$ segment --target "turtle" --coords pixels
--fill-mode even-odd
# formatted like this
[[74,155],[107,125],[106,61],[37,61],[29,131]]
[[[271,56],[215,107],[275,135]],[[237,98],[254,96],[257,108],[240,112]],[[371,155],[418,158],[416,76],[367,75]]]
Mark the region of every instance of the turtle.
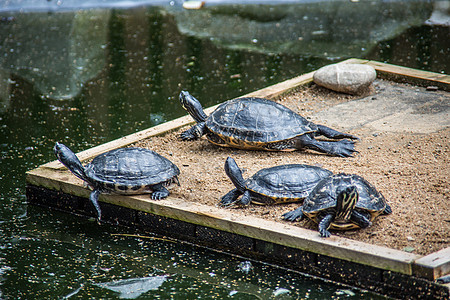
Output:
[[375,218],[380,214],[392,214],[392,209],[387,203],[383,195],[375,189],[375,187],[362,177],[358,175],[352,174],[339,173],[323,179],[319,182],[305,199],[303,205],[292,211],[283,214],[282,218],[289,221],[293,221],[307,217],[317,223],[319,232],[322,237],[328,237],[332,234],[327,229],[345,230],[363,228],[370,226]]
[[[186,91],[181,91],[179,99],[183,107],[197,123],[187,130],[183,131],[180,135],[181,140],[196,140],[205,134],[208,140],[215,145],[251,150],[286,151],[291,151],[305,149],[310,149],[333,156],[346,157],[352,156],[354,152],[358,152],[354,148],[354,140],[358,139],[355,135],[340,132],[323,125],[316,125],[288,108],[276,102],[264,98],[246,97],[233,99],[220,104],[208,117],[204,112],[200,102]],[[315,137],[321,135],[333,140],[328,141],[316,140]]]
[[[320,180],[333,174],[331,171],[315,166],[300,164],[289,164],[261,169],[252,176],[246,180],[243,179],[242,172],[233,158],[227,157],[225,164],[225,172],[236,187],[221,198],[219,206],[226,207],[236,204],[247,205],[251,202],[255,204],[266,205],[295,202],[302,201],[311,191]],[[240,199],[237,198],[242,195]]]
[[95,157],[91,162],[84,167],[73,151],[63,144],[58,142],[54,145],[54,152],[58,160],[64,165],[76,176],[86,182],[88,186],[93,190],[90,195],[90,200],[93,204],[98,214],[98,221],[101,222],[101,210],[98,201],[100,193],[114,193],[127,195],[138,194],[151,193],[151,198],[155,200],[166,198],[170,192],[165,188],[172,183],[179,184],[178,175],[181,173],[176,165],[166,158],[151,150],[137,147],[121,148],[106,152]]

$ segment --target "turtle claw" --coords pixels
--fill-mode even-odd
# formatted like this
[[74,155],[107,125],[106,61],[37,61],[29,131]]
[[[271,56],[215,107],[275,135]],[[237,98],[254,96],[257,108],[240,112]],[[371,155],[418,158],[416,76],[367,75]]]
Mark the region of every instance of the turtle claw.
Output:
[[346,136],[350,139],[360,141],[360,138],[354,135],[349,134]]
[[346,139],[336,142],[335,142],[337,147],[333,147],[333,152],[330,152],[331,155],[334,155],[342,157],[353,157],[354,152],[355,153],[359,153],[354,147],[355,142],[347,139]]
[[184,141],[187,141],[194,140],[197,138],[194,135],[189,132],[189,130],[182,132],[179,136],[180,139]]
[[238,189],[233,189],[222,197],[218,205],[220,207],[230,207],[234,205],[235,205],[238,200],[238,198],[242,193],[237,190]]
[[185,141],[196,140],[198,139],[207,132],[206,125],[204,122],[201,122],[191,127],[190,129],[186,130],[180,134],[180,136],[181,140]]
[[168,195],[168,193],[158,192],[154,192],[153,194],[152,192],[151,198],[154,200],[160,200],[166,198]]
[[159,189],[154,190],[152,194],[151,195],[151,199],[156,200],[160,200],[168,197],[169,195],[169,191],[165,188],[162,186],[161,186],[157,188]]
[[321,237],[327,238],[331,236],[331,233],[326,229],[320,229],[319,232]]
[[290,211],[282,215],[282,219],[293,222],[298,219],[300,219],[303,217],[302,206],[300,206],[300,207],[292,211]]
[[334,156],[343,157],[352,157],[353,153],[357,152],[354,147],[355,142],[348,139],[345,139],[337,141],[329,141],[317,140],[307,135],[299,137],[300,145],[300,149],[304,148],[313,150],[330,155]]

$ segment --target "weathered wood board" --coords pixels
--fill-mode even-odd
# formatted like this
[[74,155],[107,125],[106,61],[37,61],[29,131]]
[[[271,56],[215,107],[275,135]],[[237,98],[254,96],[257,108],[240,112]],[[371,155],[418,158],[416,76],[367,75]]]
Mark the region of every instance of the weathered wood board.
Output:
[[[450,248],[425,256],[405,252],[360,242],[336,236],[326,239],[320,238],[316,232],[287,224],[248,216],[244,220],[237,212],[189,202],[170,196],[163,201],[152,201],[148,195],[131,196],[109,195],[101,195],[100,202],[111,204],[115,207],[123,207],[136,213],[136,220],[143,216],[152,215],[165,219],[180,221],[184,224],[194,224],[193,242],[200,235],[198,231],[212,229],[216,232],[233,234],[230,238],[240,237],[249,243],[250,252],[273,253],[268,251],[274,247],[284,247],[285,251],[296,249],[307,256],[311,253],[317,258],[330,258],[335,265],[346,261],[355,268],[361,266],[390,282],[399,282],[399,286],[412,278],[424,280],[429,284],[437,278],[450,273]],[[82,181],[75,177],[59,161],[53,161],[27,172],[27,184],[31,187],[36,187],[81,198],[88,199],[90,191],[85,188]],[[365,60],[351,59],[342,63],[354,63],[369,64],[375,68],[380,77],[425,86],[437,86],[443,90],[450,91],[450,76],[432,73]],[[140,140],[165,133],[193,123],[191,116],[186,116],[174,120],[83,151],[77,154],[81,161],[85,161],[107,151],[132,144]],[[273,97],[287,93],[296,87],[311,83],[314,71],[249,94],[244,96]],[[384,282],[385,289],[381,290],[375,286],[360,285],[360,287],[374,290],[388,295],[389,289],[395,290],[391,283]],[[340,276],[326,275],[318,271],[315,275],[320,275],[330,279],[340,281]],[[207,114],[217,107],[213,106],[205,110]],[[448,288],[443,292],[439,289],[444,286],[434,287],[442,293],[448,293]],[[36,199],[31,194],[34,189],[30,188],[30,199]],[[31,203],[40,201],[30,200]]]

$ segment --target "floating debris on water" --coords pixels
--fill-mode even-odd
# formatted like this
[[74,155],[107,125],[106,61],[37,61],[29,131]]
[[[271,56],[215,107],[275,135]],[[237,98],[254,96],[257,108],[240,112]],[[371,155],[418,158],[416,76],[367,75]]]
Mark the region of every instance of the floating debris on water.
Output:
[[110,282],[94,284],[97,286],[119,293],[119,298],[124,299],[134,299],[151,290],[157,290],[168,278],[167,274],[162,276],[155,276],[139,278],[133,278],[122,280],[118,280]]
[[336,294],[339,295],[344,295],[353,296],[357,295],[352,291],[347,289],[343,289],[345,290],[340,290],[336,291]]
[[290,293],[290,290],[283,288],[278,288],[273,292],[273,296],[276,297],[286,294]]
[[245,262],[241,262],[238,266],[238,270],[247,274],[253,269],[253,267],[250,261],[243,261]]

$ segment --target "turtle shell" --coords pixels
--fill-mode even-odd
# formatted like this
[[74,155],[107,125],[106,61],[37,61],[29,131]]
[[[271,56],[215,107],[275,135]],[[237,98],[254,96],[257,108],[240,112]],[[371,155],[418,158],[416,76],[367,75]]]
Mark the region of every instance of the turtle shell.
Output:
[[[386,201],[383,195],[375,189],[373,185],[360,176],[352,174],[351,175],[342,173],[331,176],[320,181],[314,188],[304,202],[303,207],[303,213],[308,217],[318,223],[317,217],[320,212],[330,209],[334,209],[336,205],[339,192],[350,186],[355,186],[359,194],[359,199],[356,204],[355,209],[369,212],[371,216],[371,221],[377,216],[383,212],[386,207]],[[348,229],[359,228],[358,225],[351,222],[337,224],[333,222],[330,228],[335,229],[340,229],[344,230]]]
[[102,188],[108,190],[114,190],[121,193],[128,194],[139,193],[150,186],[160,183],[170,183],[180,172],[177,166],[168,159],[153,151],[141,148],[122,148],[107,152],[96,157],[85,167],[86,175]]
[[254,174],[253,176],[246,180],[246,188],[251,192],[252,198],[252,202],[258,204],[268,204],[290,202],[295,202],[306,198],[311,191],[320,180],[331,175],[331,171],[319,167],[300,164],[289,164],[263,169]]
[[259,147],[264,144],[287,140],[303,134],[317,131],[317,126],[283,105],[277,103],[263,98],[238,98],[223,103],[210,115],[206,121],[207,128],[212,132],[218,135],[230,145],[235,147],[248,148],[252,146]]

